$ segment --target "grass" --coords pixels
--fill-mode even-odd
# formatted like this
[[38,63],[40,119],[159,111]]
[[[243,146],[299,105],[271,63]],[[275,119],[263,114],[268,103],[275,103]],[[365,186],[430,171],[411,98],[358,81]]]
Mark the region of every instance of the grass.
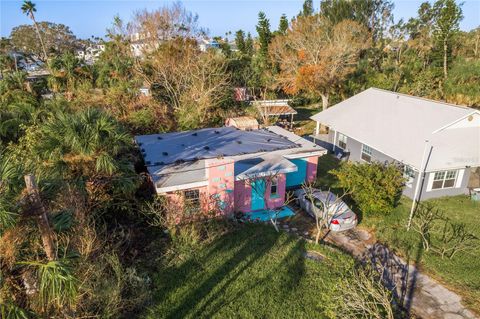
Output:
[[[403,197],[398,205],[392,213],[382,216],[365,214],[361,214],[359,227],[363,227],[373,231],[379,241],[385,244],[405,258],[418,264],[421,270],[463,296],[466,303],[475,312],[480,313],[480,258],[478,258],[479,251],[468,253],[460,253],[452,259],[442,258],[430,252],[424,252],[420,249],[421,245],[419,236],[412,231],[406,232],[406,226],[412,202],[409,198]],[[449,218],[456,221],[465,222],[474,234],[480,237],[480,203],[471,201],[468,196],[454,196],[427,200],[443,210]],[[338,167],[339,161],[331,155],[325,155],[319,159],[317,184],[322,188],[332,187],[335,183],[335,178],[327,172]]]
[[295,127],[295,133],[300,136],[307,134],[313,134],[316,124],[315,122],[310,119],[310,117],[316,114],[320,111],[317,104],[312,104],[314,105],[309,105],[297,107],[294,109],[299,113],[294,117]]
[[[202,244],[194,255],[183,259],[179,259],[160,270],[154,278],[154,303],[141,317],[146,318],[315,318],[325,318],[334,317],[334,308],[337,300],[335,288],[338,281],[347,270],[353,266],[353,259],[349,256],[327,247],[314,246],[286,233],[278,233],[270,226],[251,224],[240,227],[208,244]],[[326,257],[321,263],[303,257],[306,250],[316,250]]]
[[[467,253],[460,253],[452,259],[442,258],[430,252],[422,252],[419,236],[412,231],[407,232],[405,226],[408,219],[412,201],[404,197],[399,204],[391,214],[384,216],[364,216],[362,226],[375,230],[376,237],[405,258],[418,263],[422,271],[430,275],[464,297],[467,305],[473,310],[480,314],[480,258],[478,258],[479,251]],[[470,230],[480,237],[480,204],[473,202],[466,196],[454,196],[428,200],[445,211],[447,216],[453,220],[467,223]]]

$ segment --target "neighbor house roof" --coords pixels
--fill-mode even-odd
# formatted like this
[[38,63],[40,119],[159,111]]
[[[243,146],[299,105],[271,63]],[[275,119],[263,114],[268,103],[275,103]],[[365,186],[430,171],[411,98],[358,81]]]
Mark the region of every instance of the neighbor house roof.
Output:
[[254,101],[253,103],[261,114],[268,116],[292,115],[298,112],[288,104],[289,100],[261,100],[259,101]]
[[[476,118],[480,113],[474,109],[378,89],[370,88],[311,117],[312,119],[330,127],[399,161],[419,169],[421,165],[426,139],[432,148],[431,155],[426,170],[430,171],[480,165],[480,126],[475,124]],[[475,121],[465,125],[457,127],[453,124],[463,119],[467,120],[471,114],[475,114]]]
[[[295,165],[283,159],[312,156],[319,156],[326,153],[325,149],[277,126],[271,126],[261,130],[243,131],[232,127],[210,128],[191,131],[136,136],[135,140],[142,152],[149,173],[159,193],[208,185],[205,167],[205,160],[220,157],[229,158],[235,161],[235,179],[241,179],[251,175],[257,175],[267,171],[292,172],[296,169]],[[255,161],[248,161],[254,158],[258,159]]]

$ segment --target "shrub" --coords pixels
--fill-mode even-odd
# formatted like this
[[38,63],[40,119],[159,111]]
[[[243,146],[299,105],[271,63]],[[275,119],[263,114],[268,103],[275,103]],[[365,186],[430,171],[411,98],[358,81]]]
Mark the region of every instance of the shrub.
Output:
[[367,213],[388,213],[392,211],[400,197],[401,191],[404,184],[404,179],[402,173],[396,164],[368,163],[357,163],[345,162],[340,168],[329,172],[338,178],[338,186],[348,191],[362,212]]

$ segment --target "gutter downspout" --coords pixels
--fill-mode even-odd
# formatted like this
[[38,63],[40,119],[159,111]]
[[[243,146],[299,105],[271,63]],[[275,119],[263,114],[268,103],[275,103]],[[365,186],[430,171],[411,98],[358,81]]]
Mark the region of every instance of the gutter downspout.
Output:
[[427,152],[427,147],[429,143],[429,140],[425,140],[425,144],[422,159],[420,168],[418,176],[412,203],[411,209],[407,226],[407,231],[411,230],[410,229],[414,211],[416,206],[417,206],[417,199],[419,191],[419,186],[421,181],[424,176],[427,164],[427,160],[428,156],[426,156]]
[[317,120],[316,123],[315,135],[319,135],[320,124]]
[[333,147],[333,152],[335,156],[336,145],[337,135],[337,131],[335,128],[334,132]]

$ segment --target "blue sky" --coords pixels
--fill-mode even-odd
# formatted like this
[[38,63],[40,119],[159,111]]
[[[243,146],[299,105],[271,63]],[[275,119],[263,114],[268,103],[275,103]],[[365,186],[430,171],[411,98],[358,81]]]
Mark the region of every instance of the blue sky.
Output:
[[[68,25],[78,37],[84,38],[92,36],[104,36],[106,28],[110,25],[114,15],[119,14],[122,19],[127,20],[132,16],[132,12],[145,8],[153,9],[173,1],[128,1],[122,0],[118,1],[108,0],[99,1],[79,0],[48,1],[36,0],[37,10],[36,16],[38,21],[49,21]],[[304,0],[222,0],[187,0],[182,3],[190,11],[198,14],[200,25],[209,30],[211,35],[223,35],[228,31],[234,31],[241,29],[255,33],[255,25],[257,21],[257,15],[259,11],[264,11],[270,20],[273,29],[277,29],[279,17],[284,13],[290,18],[298,13]],[[15,25],[31,23],[29,19],[20,12],[21,0],[0,0],[0,36],[8,36]],[[480,25],[480,0],[466,0],[463,5],[464,19],[461,23],[461,30],[470,30]],[[407,19],[415,15],[418,7],[422,1],[414,0],[396,0],[394,15],[396,20],[402,18]],[[320,0],[315,0],[314,4],[318,7]]]

